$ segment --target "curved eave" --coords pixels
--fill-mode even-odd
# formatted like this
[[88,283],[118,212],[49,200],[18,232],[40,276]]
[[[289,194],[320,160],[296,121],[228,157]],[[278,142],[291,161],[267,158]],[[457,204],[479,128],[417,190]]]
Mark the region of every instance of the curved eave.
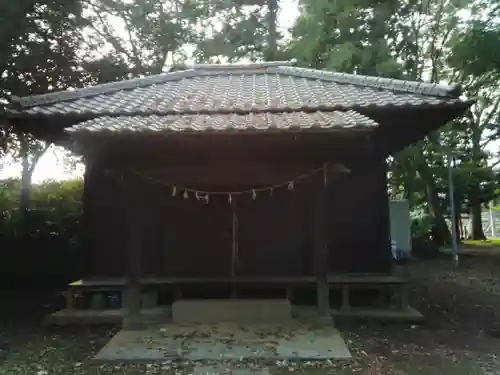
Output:
[[[375,130],[383,138],[388,135],[383,135],[385,131],[407,132],[414,128],[415,135],[407,139],[402,139],[399,144],[390,146],[387,153],[396,152],[407,145],[423,138],[426,134],[443,126],[448,122],[463,115],[476,100],[472,99],[469,100],[457,100],[442,102],[438,104],[413,106],[355,106],[347,108],[343,106],[329,107],[330,111],[335,110],[356,110],[361,114],[370,118],[379,124],[380,127],[364,129],[357,127],[350,129],[335,129],[331,130],[317,129],[310,131],[297,130],[293,131],[279,131],[274,133],[288,134],[299,133],[319,133],[346,134],[350,132],[371,132]],[[97,114],[91,114],[87,113],[79,114],[74,113],[61,115],[29,114],[21,112],[6,112],[1,115],[5,120],[13,122],[15,127],[22,131],[30,133],[38,137],[57,143],[66,143],[69,136],[64,129],[79,123],[101,117]],[[148,116],[152,113],[126,113],[127,116]],[[316,112],[319,108],[305,107],[302,112]],[[408,119],[412,119],[418,115],[420,123],[413,123]],[[96,133],[87,132],[84,138],[95,137]],[[111,113],[109,117],[116,117],[125,115],[120,113]],[[267,112],[274,113],[282,113],[284,109],[277,109]],[[263,133],[263,131],[246,131],[245,133],[252,134]],[[137,132],[130,132],[130,136],[137,136]],[[248,114],[250,111],[240,111],[241,114]],[[234,114],[236,111],[225,111],[229,114]],[[217,132],[209,132],[209,134],[221,134]],[[114,134],[109,131],[106,137]],[[191,114],[200,114],[199,110]],[[181,114],[174,112],[172,114],[181,116]],[[262,111],[252,111],[257,114]],[[166,115],[162,111],[159,115]],[[386,130],[393,127],[393,130]],[[402,137],[406,138],[403,133]],[[185,132],[181,134],[189,134]]]
[[27,109],[21,110],[8,109],[2,114],[5,118],[12,119],[70,119],[75,123],[90,120],[99,117],[144,116],[149,116],[153,115],[160,116],[177,115],[175,116],[192,115],[202,115],[233,114],[244,115],[254,113],[287,113],[300,112],[311,113],[320,111],[324,112],[341,111],[347,111],[352,110],[360,113],[371,112],[390,112],[402,110],[422,110],[440,108],[445,109],[451,107],[470,107],[476,100],[465,100],[456,99],[440,100],[436,97],[436,102],[432,103],[424,103],[416,105],[407,104],[403,105],[389,104],[381,106],[376,104],[356,105],[303,106],[294,108],[286,107],[280,107],[261,109],[242,109],[234,108],[213,110],[209,109],[183,110],[182,111],[170,110],[154,111],[156,110],[142,111],[120,111],[82,112],[72,111],[64,113],[58,112],[49,113],[43,112],[31,112]]

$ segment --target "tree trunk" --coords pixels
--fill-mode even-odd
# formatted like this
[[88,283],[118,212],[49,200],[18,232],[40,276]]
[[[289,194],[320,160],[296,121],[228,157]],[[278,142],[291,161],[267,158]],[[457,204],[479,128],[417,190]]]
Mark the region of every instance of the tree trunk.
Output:
[[434,219],[434,231],[436,243],[440,245],[447,243],[451,243],[451,233],[445,220],[442,208],[440,204],[439,198],[432,173],[425,161],[425,157],[420,152],[418,157],[421,158],[417,166],[417,170],[424,185],[428,204],[429,213]]
[[461,242],[463,237],[461,235],[461,216],[460,212],[456,212],[455,215],[455,231],[457,238],[457,243],[459,243]]
[[[457,193],[456,195],[456,190],[454,191],[455,211],[455,231],[456,235],[457,243],[461,243],[463,238],[461,234],[461,230],[462,222],[461,217],[462,211],[463,201]],[[455,171],[456,165],[454,159],[453,161],[453,167],[452,174],[454,169]],[[451,214],[451,206],[450,208],[450,216]]]
[[22,136],[20,140],[21,144],[21,148],[20,150],[22,162],[21,183],[21,197],[20,206],[21,212],[25,220],[30,207],[31,188],[32,176],[32,169],[30,168],[29,155],[29,148],[27,140]]
[[272,61],[276,59],[277,51],[277,38],[278,40],[277,23],[278,0],[267,0],[268,14],[268,22],[267,29],[268,27],[267,44],[267,49],[264,57],[266,61]]
[[460,240],[461,241],[465,239],[465,236],[464,223],[463,223],[461,215],[460,214],[457,218],[458,227],[459,231],[457,232],[459,236]]
[[469,198],[471,218],[471,228],[470,239],[475,240],[486,240],[482,225],[482,210],[480,196],[480,190],[479,181],[477,177],[477,172],[481,167],[481,161],[482,157],[481,148],[481,131],[477,122],[471,119],[470,123],[471,137],[471,160],[473,168],[470,181],[471,184],[469,192]]
[[469,199],[471,206],[471,212],[470,210],[471,218],[471,226],[470,239],[475,240],[485,240],[486,238],[483,230],[482,221],[482,214],[481,203],[479,197],[479,185],[474,181],[470,191]]
[[[21,197],[20,208],[25,220],[31,206],[31,194],[32,178],[34,170],[40,159],[50,146],[49,142],[41,148],[36,150],[30,150],[29,141],[24,135],[19,136],[20,142],[20,154],[22,161],[21,184]],[[30,153],[33,154],[30,162]]]

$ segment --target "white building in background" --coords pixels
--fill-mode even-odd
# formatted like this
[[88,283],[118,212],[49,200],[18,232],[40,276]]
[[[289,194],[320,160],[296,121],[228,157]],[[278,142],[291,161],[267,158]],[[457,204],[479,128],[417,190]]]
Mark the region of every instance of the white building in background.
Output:
[[[484,235],[488,238],[500,238],[500,210],[491,207],[488,209],[483,209],[482,214],[482,223]],[[467,237],[471,230],[471,223],[469,215],[463,215],[462,220],[465,232],[465,237]]]
[[390,234],[393,247],[404,253],[404,256],[407,257],[411,255],[411,224],[409,203],[408,200],[390,200]]

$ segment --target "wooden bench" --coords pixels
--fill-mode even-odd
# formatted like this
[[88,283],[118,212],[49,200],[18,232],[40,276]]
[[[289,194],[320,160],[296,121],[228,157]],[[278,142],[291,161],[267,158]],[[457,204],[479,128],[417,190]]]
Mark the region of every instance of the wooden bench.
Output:
[[[174,288],[176,299],[183,298],[182,289],[188,286],[203,285],[207,287],[211,285],[231,286],[234,290],[252,288],[284,288],[287,300],[292,298],[295,287],[314,286],[316,282],[315,276],[277,276],[275,277],[240,277],[233,279],[226,277],[145,277],[141,278],[141,287],[146,290],[158,289],[167,285]],[[400,299],[400,308],[405,310],[408,306],[408,292],[405,281],[397,276],[387,275],[361,274],[350,274],[342,275],[328,275],[328,282],[330,289],[341,288],[341,310],[350,310],[350,293],[352,289],[388,289],[398,292]],[[75,309],[74,301],[76,293],[103,292],[117,292],[123,295],[127,285],[127,279],[123,278],[96,279],[81,280],[70,283],[65,295],[67,309]]]
[[[223,277],[142,277],[140,283],[142,289],[148,290],[168,286],[173,287],[176,299],[183,299],[182,289],[188,286],[203,285],[208,287],[216,285],[225,286],[233,286],[233,297],[235,289],[253,288],[257,286],[262,287],[278,287],[282,286],[287,292],[287,297],[291,296],[291,290],[290,285],[295,284],[314,283],[314,278],[280,277],[246,277],[234,279]],[[121,293],[123,298],[127,285],[127,278],[90,278],[73,282],[68,285],[68,289],[64,294],[66,302],[66,309],[75,309],[75,295],[82,293],[93,293],[97,292],[108,293]]]
[[[69,284],[67,289],[63,294],[65,298],[67,309],[75,309],[75,297],[77,294],[94,293],[119,293],[121,296],[123,301],[127,286],[127,279],[123,278],[92,278],[90,279],[85,279],[76,281]],[[141,281],[141,286],[146,290],[151,286],[156,284],[153,279],[145,279]],[[155,303],[151,302],[156,298],[156,294],[149,292],[146,297],[151,301],[149,307],[154,307]]]
[[399,297],[399,308],[403,310],[409,308],[409,303],[407,283],[404,279],[396,276],[390,275],[348,274],[350,275],[333,275],[328,278],[330,288],[335,287],[341,287],[341,310],[347,310],[351,309],[350,298],[350,293],[352,289],[389,289],[393,292],[397,293]]

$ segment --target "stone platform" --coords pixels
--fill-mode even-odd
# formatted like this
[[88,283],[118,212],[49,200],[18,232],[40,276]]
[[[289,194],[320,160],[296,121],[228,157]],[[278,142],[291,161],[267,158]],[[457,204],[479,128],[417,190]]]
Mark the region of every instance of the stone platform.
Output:
[[327,325],[320,327],[294,321],[286,324],[262,324],[242,325],[231,323],[207,324],[186,324],[182,325],[168,324],[159,327],[146,330],[130,331],[123,330],[117,333],[95,357],[95,361],[101,362],[118,361],[146,362],[153,361],[236,361],[240,362],[251,361],[258,361],[264,363],[273,363],[279,360],[293,360],[297,361],[316,360],[331,360],[350,359],[351,355],[340,333],[331,325]]
[[181,300],[175,301],[172,305],[172,323],[177,324],[209,323],[228,322],[247,323],[251,324],[260,323],[272,323],[283,324],[292,320],[292,307],[290,302],[286,299],[199,299],[197,300]]
[[[43,322],[46,325],[60,325],[64,326],[83,325],[116,324],[121,324],[127,315],[126,309],[108,310],[75,310],[63,309],[46,316]],[[331,309],[332,318],[359,319],[369,321],[380,321],[404,323],[420,323],[424,321],[424,316],[415,309],[411,307],[405,310],[387,309],[353,308],[349,310]],[[162,323],[170,322],[172,318],[171,306],[141,310],[141,316],[148,320],[153,320]],[[314,312],[314,308],[310,307],[304,307],[292,306],[292,316],[308,315],[310,311]]]
[[411,307],[404,309],[391,309],[369,308],[351,308],[346,310],[342,309],[331,309],[331,314],[334,319],[339,318],[353,319],[368,321],[377,321],[394,323],[398,322],[403,323],[423,323],[425,320],[424,316],[417,310]]
[[[45,317],[43,321],[44,325],[72,326],[108,324],[121,324],[128,313],[126,309],[110,309],[106,310],[78,309],[62,309],[51,314]],[[170,321],[171,317],[171,307],[157,307],[153,308],[141,309],[140,314],[147,322],[151,321],[153,323],[164,323]]]

